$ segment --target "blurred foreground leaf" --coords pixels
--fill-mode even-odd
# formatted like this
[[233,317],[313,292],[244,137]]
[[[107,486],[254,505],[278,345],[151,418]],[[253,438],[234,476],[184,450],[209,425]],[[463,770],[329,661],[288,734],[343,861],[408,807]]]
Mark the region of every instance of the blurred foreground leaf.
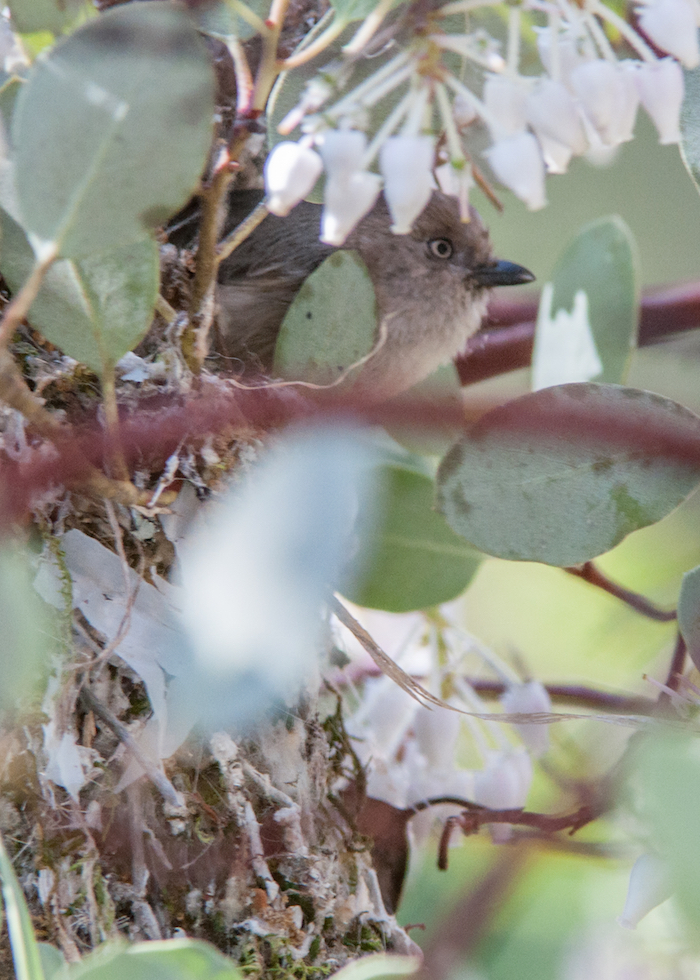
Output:
[[158,227],[188,198],[203,169],[211,142],[214,106],[212,69],[205,47],[185,11],[163,0],[146,3],[129,3],[106,11],[38,58],[18,98],[12,128],[22,225],[40,241],[57,244],[60,257],[78,257],[112,248],[143,238],[144,232]]
[[42,960],[34,933],[31,919],[21,887],[15,873],[0,836],[0,877],[4,907],[16,976],[16,980],[45,980],[42,964]]
[[48,639],[52,634],[49,618],[43,605],[32,588],[29,565],[24,555],[17,549],[4,545],[0,550],[0,622],[2,626],[2,651],[0,655],[0,709],[16,704],[18,698],[35,684],[40,673],[47,653]]
[[188,939],[173,939],[142,942],[129,945],[119,942],[109,942],[88,955],[79,963],[70,965],[64,974],[65,980],[241,980],[241,975],[231,960],[205,941]]
[[363,606],[397,612],[421,609],[451,600],[463,592],[479,566],[480,556],[458,535],[451,530],[443,517],[434,510],[434,482],[429,476],[397,466],[386,466],[379,469],[378,476],[383,515],[378,519],[373,506],[371,514],[361,512],[358,521],[360,553],[368,556],[361,575],[345,593],[350,600]]
[[58,34],[69,28],[81,14],[87,14],[90,8],[84,0],[9,0],[8,5],[10,9],[12,25],[20,34],[42,31],[49,31],[54,34]]
[[[44,337],[67,354],[102,375],[141,340],[151,323],[159,283],[159,253],[155,241],[143,238],[112,251],[80,259],[58,261],[48,270],[38,295],[30,310],[28,320]],[[22,229],[5,211],[0,210],[3,246],[0,250],[0,271],[14,293],[19,290],[31,272],[35,261],[34,253]]]
[[[549,388],[515,400],[486,414],[444,458],[438,472],[438,506],[454,530],[481,550],[498,557],[566,566],[589,560],[611,549],[629,533],[662,519],[684,500],[700,481],[700,419],[682,406],[648,392],[612,385],[575,384]],[[677,438],[698,442],[695,461],[674,459],[665,452],[666,440]],[[620,433],[627,426],[636,433],[637,444],[629,447],[622,438],[610,438],[617,425]]]
[[377,328],[376,304],[373,286],[364,263],[356,253],[351,251],[338,251],[327,258],[305,281],[284,318],[275,350],[274,368],[285,377],[304,380],[320,384],[329,384],[345,369],[356,362],[372,349]]

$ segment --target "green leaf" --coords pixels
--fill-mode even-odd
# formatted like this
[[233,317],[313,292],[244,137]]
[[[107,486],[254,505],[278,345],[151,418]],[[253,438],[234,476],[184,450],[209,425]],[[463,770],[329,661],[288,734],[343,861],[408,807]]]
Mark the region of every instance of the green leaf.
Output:
[[[604,370],[596,376],[596,380],[615,383],[623,381],[638,330],[640,292],[637,250],[633,235],[621,218],[613,216],[600,219],[586,226],[567,247],[554,270],[552,278],[554,289],[552,304],[552,317],[561,309],[571,312],[577,293],[582,290],[587,298],[588,319],[597,351]],[[538,340],[543,326],[538,322],[538,334],[535,341],[535,357],[547,355],[539,350]],[[556,383],[574,379],[569,375],[560,377]]]
[[64,956],[58,948],[48,943],[40,942],[38,948],[44,974],[45,980],[52,980],[65,966],[66,962]]
[[681,109],[680,122],[681,136],[680,149],[682,159],[696,187],[700,192],[700,67],[690,70],[684,69],[684,98]]
[[0,877],[8,930],[16,976],[16,980],[45,980],[41,957],[24,896],[1,837],[0,838]]
[[59,34],[71,27],[79,17],[87,15],[90,9],[87,3],[82,0],[9,0],[8,4],[11,14],[11,21],[14,29],[20,33],[29,33],[41,31],[48,31],[54,34]]
[[433,510],[434,482],[428,475],[393,465],[380,467],[378,491],[382,514],[377,521],[374,499],[370,511],[361,511],[358,519],[359,553],[367,557],[359,563],[362,572],[351,588],[345,591],[346,597],[359,605],[396,612],[421,609],[451,600],[462,593],[478,568],[480,556],[449,528],[443,517]]
[[[486,414],[441,462],[438,474],[438,506],[454,530],[481,550],[502,558],[567,566],[589,560],[612,548],[631,532],[660,520],[674,509],[696,487],[700,478],[700,462],[683,462],[663,454],[666,443],[675,438],[697,444],[700,459],[700,419],[682,406],[649,392],[619,386],[588,383],[552,387],[515,400]],[[637,444],[628,447],[617,433],[633,432]]]
[[[452,398],[461,400],[462,388],[458,372],[454,363],[443,365],[422,381],[403,394],[408,401],[423,399],[427,401],[445,402]],[[452,433],[445,431],[439,434],[433,434],[417,431],[415,426],[402,427],[398,425],[386,427],[387,432],[397,442],[413,453],[429,456],[443,456],[459,436],[462,427],[456,427]]]
[[207,942],[188,939],[174,939],[138,943],[128,946],[121,943],[109,943],[85,957],[80,963],[72,965],[66,973],[66,980],[160,980],[241,980],[241,974],[235,967],[232,961]]
[[679,630],[686,644],[687,651],[697,668],[700,664],[700,565],[685,574],[682,581],[677,610]]
[[204,45],[184,10],[166,0],[120,5],[94,19],[38,58],[17,101],[12,130],[22,225],[42,243],[57,244],[60,256],[74,258],[118,247],[143,238],[146,231],[158,227],[187,200],[205,164],[211,141],[214,103],[213,73]]
[[331,254],[304,283],[284,318],[275,350],[274,370],[283,376],[328,385],[346,369],[371,351],[377,329],[377,316],[374,289],[365,264],[355,252],[342,250]]
[[[77,260],[66,259],[57,262],[49,269],[28,317],[34,327],[61,350],[101,375],[108,370],[145,335],[151,322],[158,289],[159,273],[159,255],[156,243],[149,238],[123,246],[115,250]],[[22,229],[6,212],[0,211],[3,247],[0,251],[0,270],[13,292],[20,288],[28,276],[35,262],[34,254]]]
[[363,957],[359,960],[349,964],[332,976],[337,980],[378,980],[385,977],[394,976],[406,976],[414,973],[419,969],[421,962],[420,958],[415,956],[404,956],[392,954],[381,953]]
[[696,929],[700,924],[700,839],[697,832],[697,815],[700,810],[700,746],[696,737],[668,735],[645,740],[639,752],[635,774],[635,785],[642,789],[637,811],[651,830],[653,843],[660,856],[667,861],[677,900]]
[[30,568],[25,555],[18,549],[5,544],[0,550],[0,621],[2,625],[2,653],[0,657],[0,710],[16,705],[18,698],[32,688],[40,675],[47,656],[48,639],[52,634],[50,619],[45,607],[32,587]]
[[270,5],[270,0],[245,0],[245,3],[228,3],[223,0],[210,4],[197,5],[191,11],[200,29],[205,33],[213,37],[225,38],[234,37],[243,42],[258,33],[251,22],[240,15],[244,6],[264,22],[269,13]]
[[[378,0],[330,0],[332,6],[341,20],[348,23],[363,19],[373,12],[378,5]],[[394,0],[392,7],[396,6],[403,0]]]

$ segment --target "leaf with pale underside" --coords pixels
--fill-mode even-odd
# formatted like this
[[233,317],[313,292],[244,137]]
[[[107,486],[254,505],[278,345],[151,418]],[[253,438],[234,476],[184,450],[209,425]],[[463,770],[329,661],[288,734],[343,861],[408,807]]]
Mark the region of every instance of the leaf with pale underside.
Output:
[[654,394],[621,386],[584,383],[553,387],[519,398],[486,414],[444,458],[438,472],[438,506],[454,530],[482,551],[503,558],[567,566],[587,561],[611,549],[627,535],[666,516],[696,488],[700,479],[700,418],[678,404]]
[[402,612],[430,607],[453,599],[464,591],[477,569],[480,561],[480,555],[448,526],[444,518],[433,509],[435,486],[429,475],[399,466],[383,466],[377,472],[380,516],[375,513],[375,506],[367,516],[361,511],[358,520],[359,552],[367,557],[361,564],[362,572],[345,593],[350,600],[360,605],[395,612]]
[[274,370],[286,378],[297,379],[324,385],[331,383],[345,370],[370,352],[374,343],[377,326],[376,304],[373,286],[364,263],[356,252],[343,250],[333,253],[306,279],[284,318],[275,350]]
[[136,241],[161,224],[187,200],[204,168],[211,141],[214,105],[214,74],[204,45],[184,9],[163,0],[146,3],[130,3],[108,10],[38,57],[17,100],[12,129],[22,226],[39,243],[42,254],[52,242],[61,257],[81,257]]
[[[149,238],[123,246],[113,251],[77,260],[60,260],[49,269],[28,315],[29,322],[53,344],[100,375],[107,371],[144,336],[151,322],[158,289],[159,257],[157,244]],[[35,262],[35,256],[23,230],[8,214],[0,209],[3,245],[0,251],[0,270],[13,292],[19,290],[28,277]]]

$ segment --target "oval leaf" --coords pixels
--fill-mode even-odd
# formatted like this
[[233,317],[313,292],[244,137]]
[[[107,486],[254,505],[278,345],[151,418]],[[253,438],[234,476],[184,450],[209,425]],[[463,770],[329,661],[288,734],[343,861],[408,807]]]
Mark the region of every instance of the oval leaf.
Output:
[[285,377],[304,380],[320,384],[329,384],[346,369],[371,351],[377,328],[376,304],[373,286],[364,263],[355,252],[342,250],[331,254],[305,281],[284,318],[275,350],[274,370]]
[[[612,548],[631,532],[662,519],[694,489],[700,479],[700,419],[682,406],[651,393],[614,385],[574,384],[545,389],[515,400],[485,415],[442,461],[438,473],[438,505],[453,529],[481,550],[503,558],[567,566],[589,560]],[[673,457],[670,446],[693,447],[693,452]]]
[[165,0],[131,3],[106,11],[38,58],[17,101],[12,130],[19,200],[24,227],[41,241],[57,243],[61,257],[76,257],[112,248],[143,238],[144,232],[162,224],[188,198],[204,167],[212,136],[214,100],[213,72],[205,49],[186,13]]
[[88,5],[82,0],[9,0],[8,5],[10,9],[12,25],[19,33],[28,33],[46,30],[55,34],[60,33],[71,26],[76,20],[80,14],[86,15],[89,10]]
[[362,574],[345,593],[348,599],[363,606],[397,612],[421,609],[451,600],[462,593],[478,568],[480,556],[449,528],[443,517],[434,511],[433,504],[435,487],[432,479],[424,474],[398,466],[384,466],[379,471],[379,488],[383,488],[383,517],[378,522],[374,506],[369,514],[361,511],[358,521],[360,553],[367,556],[360,564]]
[[684,575],[680,592],[677,612],[679,629],[686,644],[687,650],[696,667],[700,668],[700,565]]
[[[613,383],[623,381],[630,354],[637,337],[640,294],[636,243],[627,225],[617,215],[600,219],[586,226],[567,248],[555,268],[552,279],[553,289],[550,321],[539,315],[533,360],[533,377],[544,376],[544,383],[536,383],[537,388],[552,384],[593,379]],[[591,333],[595,349],[591,352],[601,366],[584,376],[572,373],[581,363],[585,339],[591,344]],[[588,338],[575,334],[575,318],[556,317],[560,310],[570,312],[583,307],[587,313]]]
[[[143,239],[112,251],[80,260],[60,260],[51,267],[31,308],[28,319],[35,328],[65,353],[102,375],[141,340],[151,323],[159,282],[159,255],[156,243],[150,239]],[[14,293],[20,288],[33,268],[35,257],[24,233],[17,223],[4,212],[0,211],[3,247],[0,251],[0,271]]]

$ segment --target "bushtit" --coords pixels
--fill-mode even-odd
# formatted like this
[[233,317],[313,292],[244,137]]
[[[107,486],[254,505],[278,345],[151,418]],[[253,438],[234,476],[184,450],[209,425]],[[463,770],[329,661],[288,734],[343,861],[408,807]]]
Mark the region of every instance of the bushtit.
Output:
[[[384,322],[384,341],[349,381],[354,392],[384,400],[418,383],[462,350],[468,338],[478,330],[484,316],[491,287],[531,282],[535,277],[523,267],[493,258],[488,232],[474,208],[469,223],[461,222],[457,200],[436,191],[408,235],[394,235],[390,230],[391,220],[383,196],[353,231],[343,247],[357,250],[367,267],[375,290],[380,324]],[[281,321],[303,282],[335,248],[319,241],[321,206],[302,201],[285,219],[269,215],[249,238],[221,264],[218,280],[218,322],[215,346],[219,354],[263,371],[270,370]],[[249,213],[261,195],[256,190],[232,193],[228,227],[233,227]]]

